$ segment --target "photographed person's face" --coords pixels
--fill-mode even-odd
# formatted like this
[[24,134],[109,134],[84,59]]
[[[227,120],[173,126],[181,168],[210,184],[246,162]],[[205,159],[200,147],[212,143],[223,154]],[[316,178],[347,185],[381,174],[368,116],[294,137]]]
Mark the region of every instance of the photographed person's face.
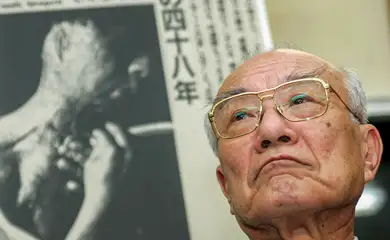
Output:
[[[375,128],[370,125],[359,125],[354,123],[349,112],[341,100],[335,94],[330,94],[328,111],[322,116],[308,121],[295,122],[287,121],[276,110],[272,99],[263,100],[263,115],[256,130],[246,135],[230,139],[219,138],[218,143],[219,158],[221,164],[217,170],[217,176],[223,192],[228,200],[233,214],[241,221],[253,226],[263,223],[268,224],[270,219],[291,215],[299,211],[311,212],[356,202],[361,193],[363,185],[372,179],[375,174],[380,157],[381,143],[378,139],[379,135]],[[256,57],[250,60],[230,75],[220,88],[219,93],[241,88],[251,92],[255,92],[272,88],[284,83],[290,75],[305,77],[314,73],[320,78],[329,83],[339,94],[344,101],[348,102],[348,96],[340,73],[335,72],[323,61],[310,55],[292,51],[285,52],[275,52]],[[265,139],[270,143],[268,147],[261,146]],[[280,137],[287,137],[289,141],[279,141]],[[269,162],[272,158],[281,159],[280,161]]]

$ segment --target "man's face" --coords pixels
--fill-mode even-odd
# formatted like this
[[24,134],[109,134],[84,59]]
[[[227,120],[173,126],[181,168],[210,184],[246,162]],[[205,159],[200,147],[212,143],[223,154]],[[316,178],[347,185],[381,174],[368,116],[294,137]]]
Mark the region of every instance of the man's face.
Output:
[[[308,121],[292,122],[285,120],[276,110],[272,98],[263,101],[263,115],[257,129],[249,134],[231,139],[218,139],[219,156],[221,165],[217,169],[217,175],[222,189],[230,204],[232,214],[245,223],[254,226],[282,216],[291,215],[297,212],[315,212],[355,203],[358,199],[365,183],[373,178],[379,164],[382,144],[377,130],[371,125],[360,125],[353,123],[348,110],[343,103],[334,93],[330,93],[328,110],[323,116]],[[229,76],[220,88],[219,94],[232,90],[241,88],[255,92],[275,87],[284,82],[291,74],[298,76],[317,75],[331,85],[344,101],[348,103],[348,97],[341,74],[337,72],[322,60],[311,55],[295,51],[277,51],[257,56],[248,61]],[[281,158],[281,160],[269,162],[271,158]],[[268,140],[268,146],[261,145]]]

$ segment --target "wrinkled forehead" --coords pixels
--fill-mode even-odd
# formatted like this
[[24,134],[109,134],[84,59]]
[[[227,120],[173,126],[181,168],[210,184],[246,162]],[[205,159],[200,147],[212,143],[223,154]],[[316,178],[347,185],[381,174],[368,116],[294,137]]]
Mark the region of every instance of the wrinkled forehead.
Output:
[[337,80],[342,79],[341,75],[331,64],[316,56],[304,52],[293,50],[276,50],[274,51],[265,53],[255,56],[244,63],[226,78],[219,90],[218,96],[228,93],[247,91],[259,91],[271,88],[285,82],[298,79],[314,77],[318,77],[329,83],[334,87],[339,89],[343,87],[342,82]]

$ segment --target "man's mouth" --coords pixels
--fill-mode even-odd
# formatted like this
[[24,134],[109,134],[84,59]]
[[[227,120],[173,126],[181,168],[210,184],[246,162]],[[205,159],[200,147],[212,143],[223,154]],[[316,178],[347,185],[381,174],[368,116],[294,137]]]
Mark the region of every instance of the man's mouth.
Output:
[[272,174],[270,173],[278,174],[282,174],[287,171],[287,172],[292,169],[290,168],[295,168],[300,167],[301,164],[293,160],[289,159],[278,159],[270,162],[263,167],[260,173],[261,174]]
[[261,175],[270,174],[280,174],[287,173],[293,168],[299,168],[303,166],[309,166],[309,164],[294,156],[286,154],[280,154],[269,158],[261,164],[255,175],[254,181],[256,181]]

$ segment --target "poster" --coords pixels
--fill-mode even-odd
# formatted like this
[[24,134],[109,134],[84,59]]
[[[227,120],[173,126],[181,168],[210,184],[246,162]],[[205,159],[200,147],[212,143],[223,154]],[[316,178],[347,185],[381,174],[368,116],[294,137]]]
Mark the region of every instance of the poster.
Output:
[[175,239],[179,240],[238,239],[242,236],[228,210],[215,178],[216,159],[208,145],[203,128],[203,118],[221,82],[258,44],[259,35],[256,24],[256,14],[253,1],[223,0],[144,0],[10,0],[0,2],[0,230],[0,239],[35,240]]

